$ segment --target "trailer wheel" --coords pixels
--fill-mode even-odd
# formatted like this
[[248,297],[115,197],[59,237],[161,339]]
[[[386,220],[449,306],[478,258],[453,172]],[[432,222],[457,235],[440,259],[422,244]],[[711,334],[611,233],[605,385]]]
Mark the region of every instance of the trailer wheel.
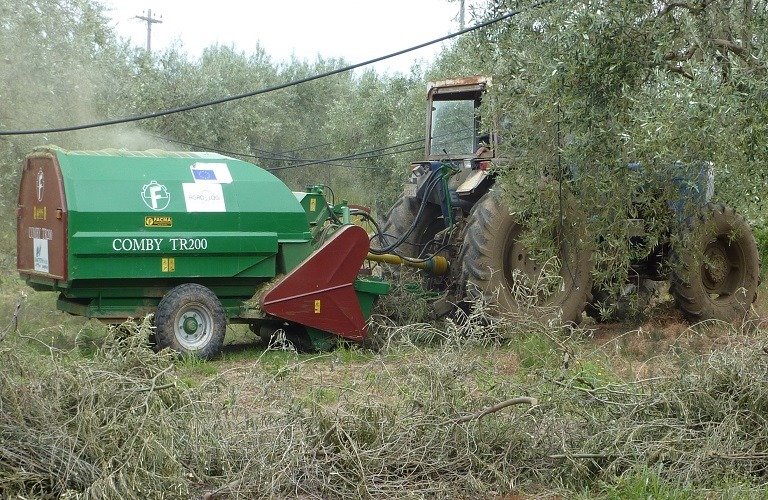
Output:
[[460,257],[462,267],[460,285],[467,301],[474,302],[481,298],[492,307],[492,313],[510,317],[527,312],[523,309],[529,307],[527,313],[548,319],[559,319],[564,323],[578,323],[590,297],[591,285],[591,259],[593,247],[586,232],[586,219],[577,212],[573,198],[567,198],[564,208],[562,230],[553,236],[561,240],[557,254],[561,263],[553,280],[546,279],[552,286],[537,286],[535,297],[521,295],[520,283],[535,281],[542,271],[542,263],[532,258],[529,251],[521,242],[528,230],[507,208],[494,192],[489,192],[480,199],[471,211]]
[[424,208],[420,217],[410,234],[396,250],[403,256],[416,258],[420,256],[425,248],[432,240],[437,233],[445,228],[440,207],[432,203],[422,201],[416,198],[404,194],[395,202],[378,226],[384,238],[382,242],[379,238],[372,240],[375,245],[382,247],[392,243],[408,232],[412,225],[413,226],[420,208],[424,203]]
[[750,226],[733,208],[723,205],[709,203],[702,211],[681,240],[678,248],[673,251],[670,289],[679,307],[688,319],[693,322],[711,319],[737,323],[749,318],[751,305],[755,301],[759,282],[760,256]]
[[182,354],[191,354],[204,359],[211,359],[219,353],[223,344],[226,327],[226,318],[222,307],[216,295],[206,287],[196,284],[189,283],[180,285],[170,290],[159,303],[155,316],[155,327],[156,346],[158,350],[168,347]]

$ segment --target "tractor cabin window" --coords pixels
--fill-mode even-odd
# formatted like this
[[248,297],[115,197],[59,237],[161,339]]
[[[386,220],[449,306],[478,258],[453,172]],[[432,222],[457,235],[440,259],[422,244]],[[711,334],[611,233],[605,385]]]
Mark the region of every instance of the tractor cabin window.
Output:
[[460,100],[434,100],[432,104],[430,155],[463,156],[471,155],[476,147],[476,142],[478,119],[476,112],[476,108],[479,102],[474,99],[464,99]]

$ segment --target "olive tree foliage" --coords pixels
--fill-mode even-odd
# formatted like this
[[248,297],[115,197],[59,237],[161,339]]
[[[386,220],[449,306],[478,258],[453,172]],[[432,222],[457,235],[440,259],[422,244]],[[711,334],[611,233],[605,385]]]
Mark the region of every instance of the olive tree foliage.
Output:
[[358,151],[369,152],[366,158],[351,160],[360,168],[350,169],[327,167],[328,175],[339,176],[345,175],[350,181],[350,198],[371,206],[381,215],[385,212],[402,189],[402,184],[410,173],[409,162],[424,158],[424,116],[426,105],[424,81],[422,75],[380,75],[370,69],[359,76],[354,91],[346,96],[347,101],[337,100],[330,113],[328,139],[338,144],[348,144],[347,148]]
[[[49,0],[26,1],[11,1],[0,4],[0,102],[0,127],[5,130],[20,127],[45,127],[63,116],[81,117],[90,111],[79,96],[83,94],[92,94],[100,75],[82,70],[98,59],[98,54],[107,42],[108,35],[97,21],[102,12],[89,2],[75,0],[64,2]],[[0,140],[0,154],[5,165],[20,165],[20,159],[32,143],[40,139],[13,139],[4,136]],[[7,204],[10,184],[15,178],[13,172],[5,167],[2,172],[3,192],[2,202]]]
[[[408,172],[408,162],[422,158],[421,146],[386,148],[404,142],[423,140],[424,86],[422,69],[415,69],[411,75],[380,75],[370,71],[347,72],[270,93],[152,119],[73,132],[0,137],[0,157],[2,161],[0,211],[7,214],[13,210],[23,156],[37,146],[53,144],[69,149],[123,148],[128,149],[211,150],[238,157],[272,170],[294,190],[321,183],[332,185],[338,197],[383,208],[392,200]],[[219,44],[207,48],[200,57],[191,57],[178,47],[149,54],[142,48],[133,47],[117,38],[97,0],[7,0],[0,5],[0,74],[0,130],[46,129],[139,115],[263,89],[343,67],[348,62],[338,59],[274,61],[260,46],[247,52]],[[332,157],[341,159],[319,164]]]
[[[390,200],[408,171],[408,161],[419,158],[405,148],[381,149],[391,145],[423,137],[423,109],[413,97],[413,85],[424,93],[421,76],[383,75],[369,71],[361,73],[344,72],[280,90],[152,120],[141,125],[143,130],[168,141],[164,148],[215,150],[253,162],[264,168],[270,169],[293,189],[298,190],[314,184],[329,184],[338,196],[356,203],[383,205]],[[348,64],[343,60],[318,58],[314,61],[294,59],[287,62],[275,62],[259,47],[249,54],[227,46],[213,46],[206,49],[198,60],[191,60],[174,49],[148,60],[139,60],[139,77],[122,79],[121,93],[131,97],[122,101],[121,114],[133,114],[155,109],[165,109],[188,103],[199,103],[270,87],[339,69]],[[413,123],[418,124],[418,132],[414,131]]]
[[[735,206],[755,225],[765,225],[766,161],[768,154],[768,74],[766,70],[768,15],[765,1],[753,0],[671,2],[640,0],[556,0],[531,9],[529,2],[507,0],[488,3],[486,17],[522,8],[522,14],[472,35],[466,45],[468,56],[494,76],[491,104],[502,125],[503,153],[511,161],[500,176],[512,210],[536,222],[539,244],[551,237],[551,223],[562,208],[562,193],[574,193],[597,241],[594,276],[598,285],[616,290],[629,278],[629,262],[643,256],[670,232],[673,243],[685,221],[701,203],[697,196],[705,187],[706,170],[713,166],[715,174],[715,199]],[[630,245],[630,227],[626,219],[643,217],[647,237]],[[542,176],[562,181],[542,194]]]
[[[127,49],[117,41],[108,25],[101,6],[90,0],[4,0],[0,5],[0,115],[0,130],[11,130],[45,128],[87,122],[103,116],[100,104],[113,80],[114,70],[126,61]],[[73,149],[88,147],[106,147],[109,142],[86,131],[54,134],[0,137],[0,214],[5,225],[0,242],[0,252],[12,252],[14,219],[11,215],[15,207],[19,175],[24,155],[36,146],[54,143],[65,145]]]

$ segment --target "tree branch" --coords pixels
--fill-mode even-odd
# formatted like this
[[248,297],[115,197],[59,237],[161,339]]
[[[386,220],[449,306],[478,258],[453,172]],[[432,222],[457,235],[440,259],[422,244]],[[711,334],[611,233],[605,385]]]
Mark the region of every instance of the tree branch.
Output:
[[16,304],[12,318],[10,324],[4,332],[0,332],[0,342],[10,333],[18,330],[18,317],[20,312],[21,306],[23,302],[26,297],[26,294],[22,293]]
[[724,39],[719,38],[711,39],[712,43],[718,46],[726,49],[742,57],[746,50],[745,48],[735,42]]
[[673,2],[666,5],[660,12],[657,17],[662,17],[677,8],[683,8],[693,13],[700,13],[703,9],[700,7],[695,7],[685,2]]
[[486,408],[477,413],[468,415],[460,418],[455,421],[455,424],[465,423],[470,421],[479,419],[491,413],[493,413],[512,405],[521,404],[529,404],[533,406],[537,405],[538,401],[536,398],[523,396],[510,399],[492,406]]
[[698,49],[698,45],[692,45],[683,52],[682,53],[673,51],[669,52],[665,55],[664,59],[668,61],[687,61],[693,58]]
[[668,14],[668,13],[677,8],[681,8],[687,10],[693,14],[697,15],[702,13],[714,0],[702,0],[699,6],[692,5],[691,3],[685,2],[673,2],[665,6],[659,13],[657,17],[661,17]]
[[693,75],[685,71],[681,65],[677,65],[667,64],[666,67],[670,72],[682,75],[684,77],[692,81],[694,79]]

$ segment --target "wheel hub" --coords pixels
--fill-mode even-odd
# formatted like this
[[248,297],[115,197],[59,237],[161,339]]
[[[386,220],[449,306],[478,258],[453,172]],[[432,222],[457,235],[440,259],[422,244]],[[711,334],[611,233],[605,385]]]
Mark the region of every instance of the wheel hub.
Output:
[[194,315],[189,315],[191,316],[186,316],[183,320],[182,329],[187,335],[191,335],[196,333],[200,326],[198,320]]
[[209,311],[205,308],[198,305],[192,305],[179,315],[175,323],[176,335],[177,339],[185,348],[193,350],[199,349],[209,341],[212,333],[211,327],[213,320]]

